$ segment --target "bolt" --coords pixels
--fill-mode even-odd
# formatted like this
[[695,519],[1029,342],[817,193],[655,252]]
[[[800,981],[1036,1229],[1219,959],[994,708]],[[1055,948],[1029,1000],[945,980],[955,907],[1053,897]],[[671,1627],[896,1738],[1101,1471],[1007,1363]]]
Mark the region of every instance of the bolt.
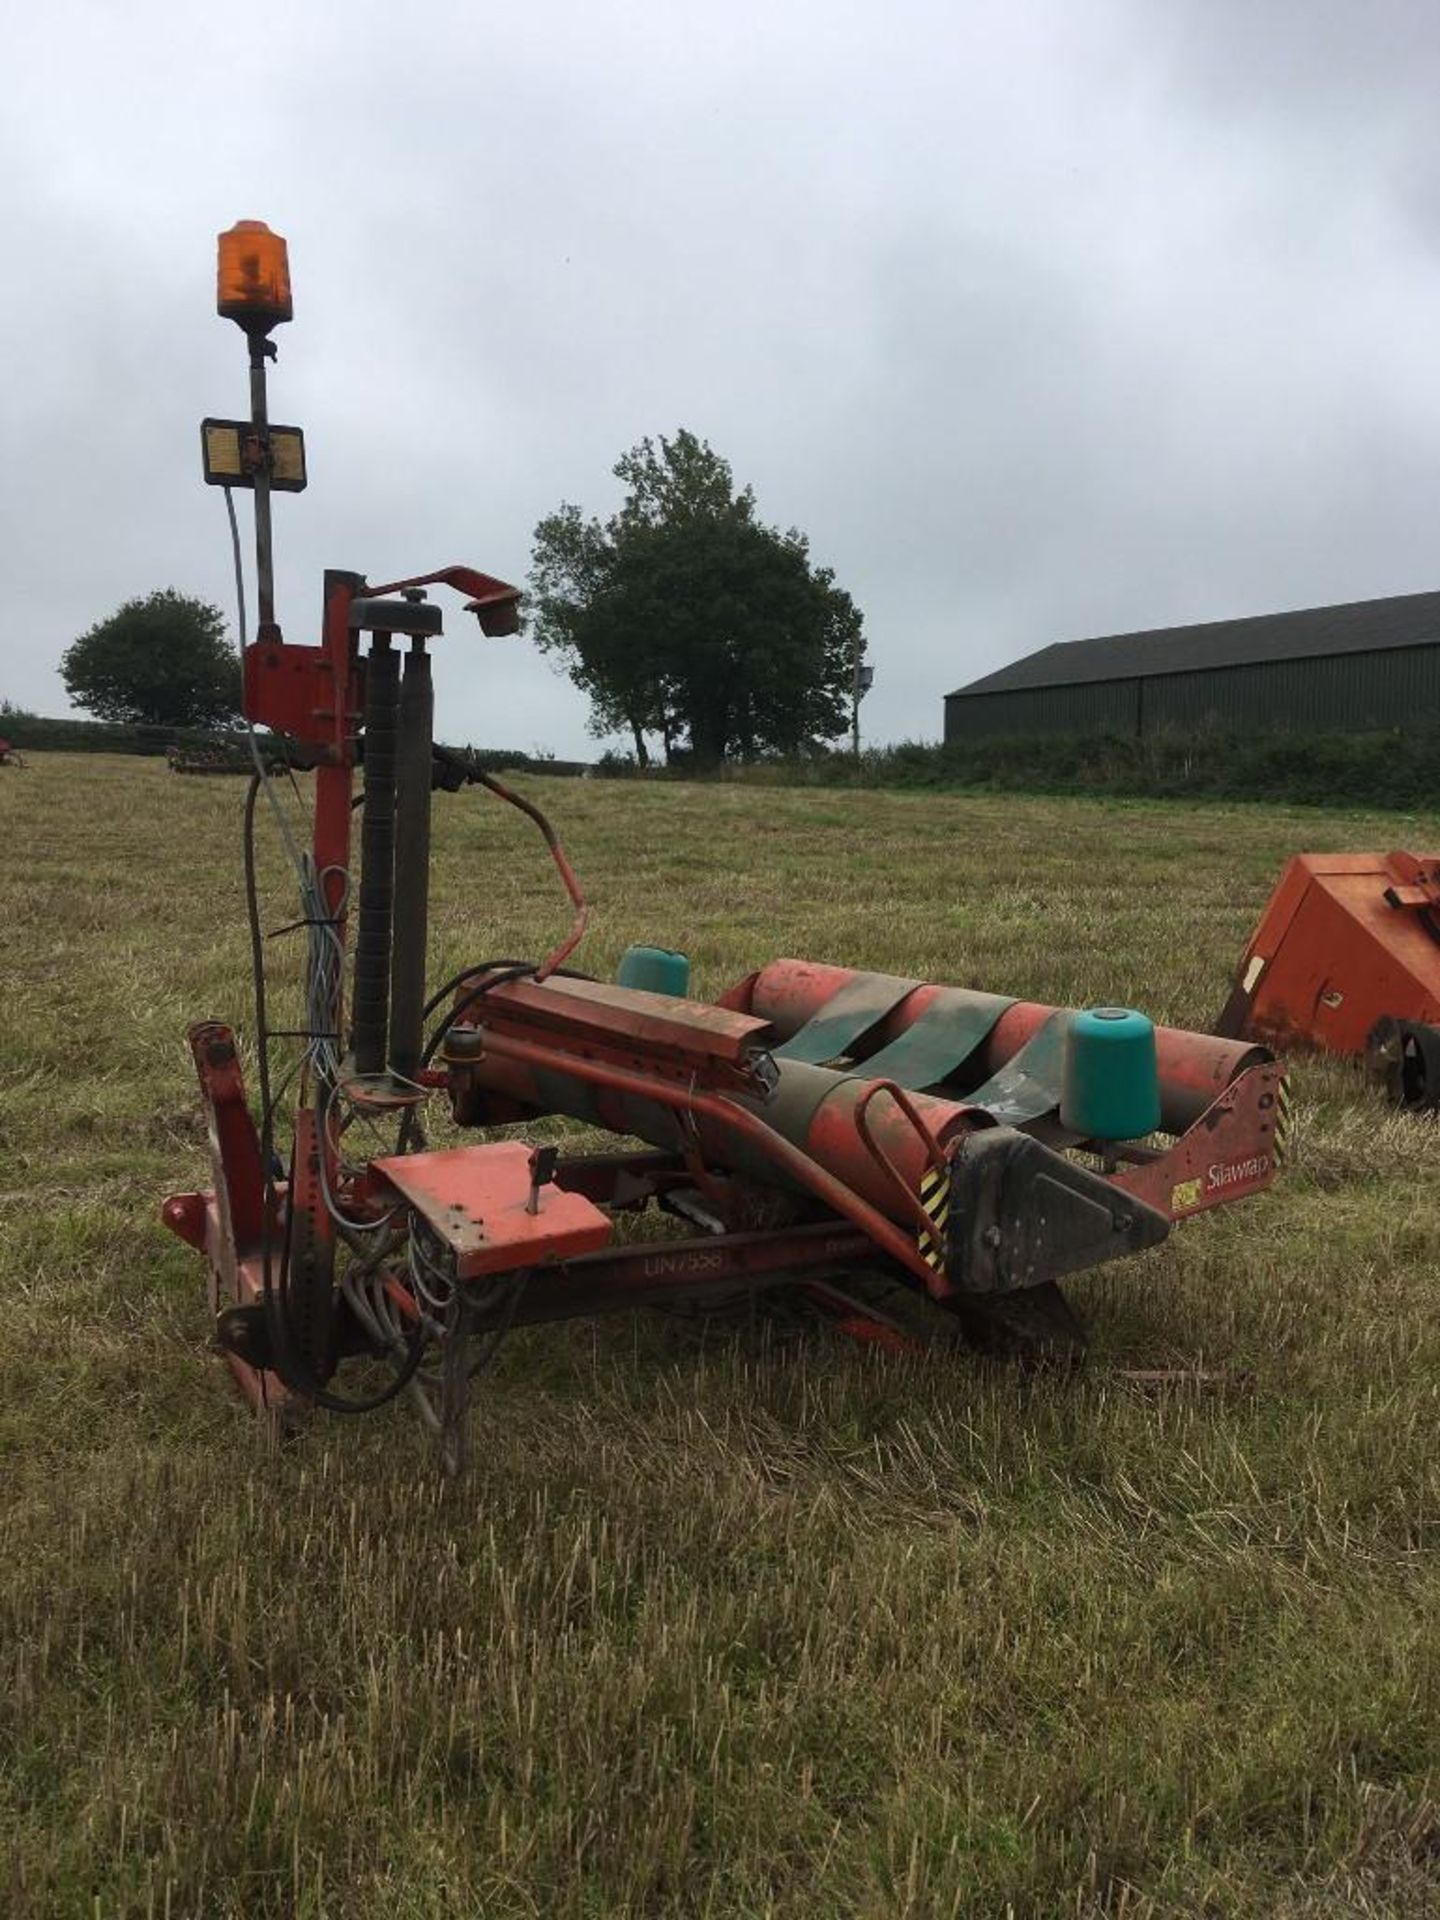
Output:
[[1002,1243],[1002,1233],[998,1226],[992,1225],[983,1230],[981,1237],[983,1244],[990,1248],[997,1248]]

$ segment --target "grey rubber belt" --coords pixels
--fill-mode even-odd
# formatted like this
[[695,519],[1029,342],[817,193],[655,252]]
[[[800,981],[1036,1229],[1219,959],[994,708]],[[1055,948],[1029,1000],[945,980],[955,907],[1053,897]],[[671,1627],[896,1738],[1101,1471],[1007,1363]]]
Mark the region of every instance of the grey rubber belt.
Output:
[[1003,1124],[1021,1126],[1057,1109],[1060,1105],[1066,1036],[1074,1016],[1071,1010],[1059,1009],[1051,1013],[1027,1043],[982,1086],[966,1096],[966,1104],[984,1107]]
[[908,1029],[856,1067],[867,1077],[889,1079],[909,1090],[926,1091],[939,1085],[952,1076],[990,1035],[1003,1013],[1016,1003],[1012,998],[967,989],[946,989]]
[[851,1055],[856,1044],[922,983],[867,971],[853,976],[787,1041],[772,1050],[777,1059],[822,1065]]

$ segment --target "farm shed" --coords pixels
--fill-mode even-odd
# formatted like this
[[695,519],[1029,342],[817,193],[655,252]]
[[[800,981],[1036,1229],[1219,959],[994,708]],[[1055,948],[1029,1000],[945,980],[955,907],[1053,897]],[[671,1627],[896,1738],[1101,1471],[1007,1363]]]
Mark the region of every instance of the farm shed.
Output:
[[1334,606],[1052,644],[945,697],[945,741],[1044,732],[1143,732],[1213,723],[1229,728],[1287,728],[1329,731],[1408,727],[1440,716],[1440,592],[1426,592]]

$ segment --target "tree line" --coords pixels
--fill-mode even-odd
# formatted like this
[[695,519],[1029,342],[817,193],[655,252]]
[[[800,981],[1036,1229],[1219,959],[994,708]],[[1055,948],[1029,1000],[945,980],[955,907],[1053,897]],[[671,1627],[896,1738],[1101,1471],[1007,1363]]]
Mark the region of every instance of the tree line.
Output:
[[[622,456],[612,471],[626,488],[620,507],[604,520],[564,502],[535,528],[527,604],[527,630],[588,698],[592,734],[628,736],[638,765],[649,766],[657,750],[669,762],[707,770],[729,760],[801,756],[846,731],[851,693],[865,650],[862,614],[828,568],[813,564],[805,535],[764,523],[752,487],[737,488],[729,464],[698,436],[682,428],[672,438],[644,439]],[[239,715],[239,672],[221,609],[167,588],[127,602],[76,640],[61,657],[61,676],[72,703],[103,721],[165,727],[226,727]]]

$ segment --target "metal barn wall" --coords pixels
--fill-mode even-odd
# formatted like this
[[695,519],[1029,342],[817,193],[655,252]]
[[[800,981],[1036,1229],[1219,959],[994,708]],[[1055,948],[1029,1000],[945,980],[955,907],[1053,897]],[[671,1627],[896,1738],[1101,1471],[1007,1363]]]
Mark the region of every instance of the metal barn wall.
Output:
[[1209,721],[1229,727],[1274,727],[1333,732],[1408,725],[1440,711],[1440,645],[1293,660],[1257,661],[1249,665],[1149,678],[1144,682],[1142,728],[1194,726]]
[[1064,732],[1085,733],[1108,731],[1133,734],[1139,723],[1138,680],[1122,680],[998,692],[971,696],[951,695],[946,698],[945,735],[946,743],[967,738]]
[[1440,644],[1292,660],[1266,661],[1186,673],[946,697],[945,741],[1037,733],[1140,732],[1162,727],[1195,727],[1208,722],[1229,728],[1290,728],[1321,731],[1410,726],[1440,716]]

